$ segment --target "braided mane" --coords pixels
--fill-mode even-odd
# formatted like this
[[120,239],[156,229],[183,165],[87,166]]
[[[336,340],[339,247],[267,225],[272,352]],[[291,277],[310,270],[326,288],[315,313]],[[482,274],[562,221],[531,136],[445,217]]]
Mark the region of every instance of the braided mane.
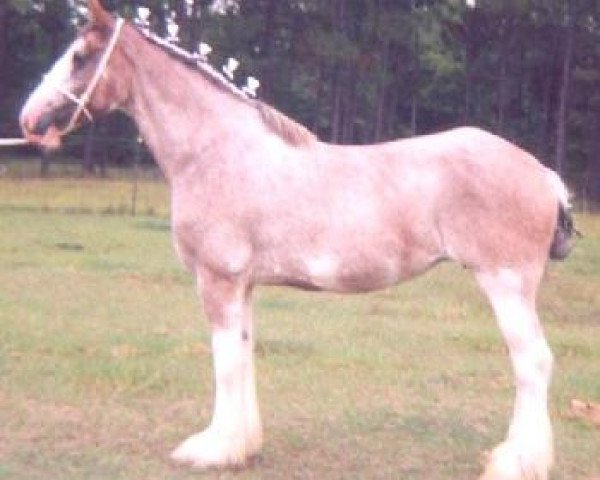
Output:
[[136,29],[148,42],[166,52],[173,58],[184,64],[189,68],[201,74],[215,86],[220,89],[234,95],[240,100],[257,109],[261,119],[267,127],[290,145],[299,146],[310,144],[316,141],[317,137],[305,127],[290,118],[262,101],[252,99],[244,92],[226,78],[204,59],[181,48],[145,30],[137,28]]

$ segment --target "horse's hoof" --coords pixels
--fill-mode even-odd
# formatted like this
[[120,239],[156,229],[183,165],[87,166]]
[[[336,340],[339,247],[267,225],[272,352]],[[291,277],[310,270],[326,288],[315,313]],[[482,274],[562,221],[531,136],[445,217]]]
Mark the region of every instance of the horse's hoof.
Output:
[[528,454],[520,450],[517,444],[507,441],[498,446],[489,456],[488,460],[484,473],[480,476],[479,480],[549,480],[548,472],[551,461],[546,455],[539,455]]
[[240,468],[245,466],[249,458],[257,453],[248,451],[244,442],[238,438],[228,437],[224,437],[216,433],[210,427],[203,432],[193,435],[180,444],[171,454],[171,458],[174,462],[200,470],[214,468]]

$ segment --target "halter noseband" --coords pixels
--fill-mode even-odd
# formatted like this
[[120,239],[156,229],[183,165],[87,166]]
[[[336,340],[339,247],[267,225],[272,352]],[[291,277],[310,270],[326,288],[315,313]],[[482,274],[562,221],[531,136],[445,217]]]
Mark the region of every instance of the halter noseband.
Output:
[[124,23],[123,18],[117,18],[113,33],[109,42],[96,68],[94,75],[83,94],[78,97],[68,90],[59,85],[53,85],[57,91],[77,105],[76,109],[72,115],[68,125],[62,130],[61,134],[65,134],[69,132],[74,128],[82,113],[92,122],[94,118],[87,107],[90,98],[97,86],[106,69],[109,60],[114,50]]

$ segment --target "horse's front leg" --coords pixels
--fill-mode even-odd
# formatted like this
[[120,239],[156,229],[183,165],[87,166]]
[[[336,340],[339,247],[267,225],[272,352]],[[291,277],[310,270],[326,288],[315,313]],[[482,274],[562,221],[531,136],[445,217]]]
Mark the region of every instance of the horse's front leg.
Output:
[[207,429],[185,440],[171,455],[173,460],[199,468],[238,466],[243,465],[260,450],[262,443],[262,428],[259,415],[255,383],[253,351],[254,341],[249,286],[240,282],[207,276],[202,280],[204,308],[210,322],[212,333],[212,345],[215,385],[215,400],[212,420]]

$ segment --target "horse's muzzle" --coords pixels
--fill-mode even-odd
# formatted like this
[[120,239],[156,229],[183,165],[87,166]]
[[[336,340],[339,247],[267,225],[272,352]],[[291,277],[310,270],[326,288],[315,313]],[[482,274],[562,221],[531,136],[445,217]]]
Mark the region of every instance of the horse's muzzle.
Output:
[[73,109],[71,105],[39,114],[26,112],[25,110],[21,113],[20,122],[23,133],[26,139],[31,143],[37,144],[47,149],[56,149],[60,147],[62,134],[63,125],[68,122]]
[[55,122],[54,115],[50,113],[46,113],[37,119],[30,128],[32,133],[37,136],[44,136]]

